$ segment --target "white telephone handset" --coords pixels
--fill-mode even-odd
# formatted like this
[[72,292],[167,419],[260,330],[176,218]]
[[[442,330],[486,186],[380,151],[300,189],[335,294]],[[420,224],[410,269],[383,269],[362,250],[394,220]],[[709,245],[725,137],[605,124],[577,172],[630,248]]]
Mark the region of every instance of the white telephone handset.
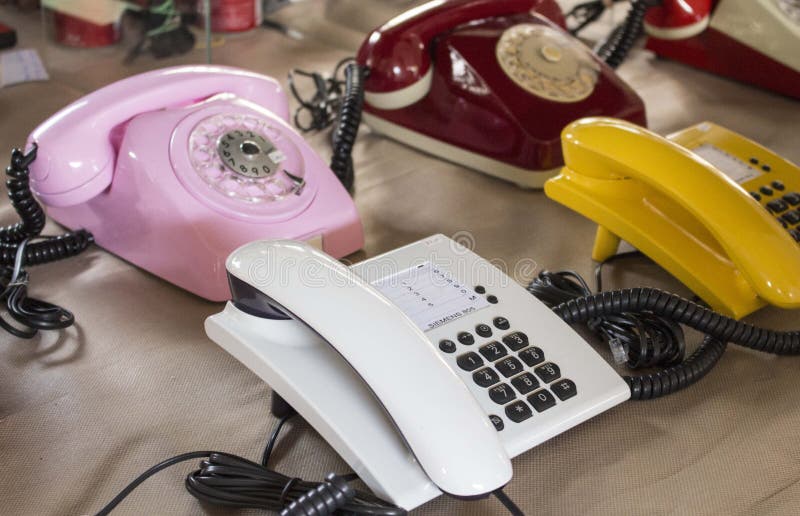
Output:
[[253,242],[233,252],[227,262],[233,301],[205,322],[208,335],[267,382],[284,399],[328,441],[373,491],[403,508],[412,509],[444,492],[461,498],[485,495],[505,485],[512,477],[510,458],[629,398],[628,386],[578,335],[545,306],[498,269],[445,236],[436,235],[348,268],[304,243],[285,241]]

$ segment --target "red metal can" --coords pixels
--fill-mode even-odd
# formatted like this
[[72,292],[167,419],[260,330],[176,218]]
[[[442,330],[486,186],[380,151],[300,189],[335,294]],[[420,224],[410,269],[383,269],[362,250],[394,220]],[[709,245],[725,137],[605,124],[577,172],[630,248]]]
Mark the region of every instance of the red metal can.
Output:
[[[249,30],[259,25],[261,21],[261,0],[210,0],[211,16],[211,30],[214,32],[239,32]],[[203,0],[200,0],[200,5],[199,12],[203,12]]]

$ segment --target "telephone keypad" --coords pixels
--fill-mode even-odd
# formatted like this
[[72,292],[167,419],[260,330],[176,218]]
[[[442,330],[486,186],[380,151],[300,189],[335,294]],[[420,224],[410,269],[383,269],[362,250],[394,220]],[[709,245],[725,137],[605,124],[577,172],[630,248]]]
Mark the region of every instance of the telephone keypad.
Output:
[[499,382],[500,378],[498,374],[492,369],[487,367],[473,373],[473,379],[475,383],[482,387],[489,387]]
[[542,389],[527,397],[527,400],[537,412],[542,412],[556,405],[555,397],[546,389]]
[[525,372],[511,379],[512,384],[522,395],[526,395],[539,387],[539,383],[535,376],[528,372]]
[[782,213],[788,209],[788,204],[784,200],[780,199],[776,199],[767,203],[767,208],[774,213]]
[[800,205],[800,194],[796,193],[792,192],[794,193],[790,193],[783,196],[783,200],[785,201],[792,206],[796,206]]
[[508,418],[517,423],[532,417],[533,413],[527,404],[522,401],[516,401],[511,403],[505,407],[505,412]]
[[503,345],[496,341],[493,341],[479,348],[480,354],[484,356],[487,360],[493,362],[502,358],[507,355],[507,350]]
[[513,357],[508,357],[495,364],[495,366],[500,373],[507,378],[515,375],[523,371],[523,365],[517,358]]
[[489,388],[489,395],[492,400],[493,401],[498,404],[503,405],[516,398],[516,395],[513,389],[507,384],[504,383],[493,387]]
[[456,345],[452,340],[444,339],[439,342],[439,349],[446,353],[452,353],[456,351]]
[[538,364],[543,362],[545,358],[543,351],[539,348],[534,346],[531,346],[519,352],[518,356],[529,366],[532,367]]
[[788,212],[782,216],[782,219],[789,224],[792,225],[800,223],[800,212],[796,211],[797,210]]
[[551,362],[539,366],[534,369],[536,375],[546,383],[550,383],[556,380],[561,377],[560,368],[555,364]]
[[492,336],[492,330],[490,326],[486,324],[478,324],[475,329],[476,333],[480,336],[486,338]]
[[473,335],[471,333],[467,332],[460,332],[457,336],[458,341],[462,344],[466,345],[470,345],[474,344],[475,340]]
[[498,329],[503,330],[507,330],[510,328],[510,324],[508,320],[504,317],[500,316],[502,317],[495,317],[493,320],[493,325]]
[[478,368],[483,365],[483,361],[477,353],[473,352],[469,352],[459,356],[456,360],[459,367],[466,371],[472,371]]
[[563,401],[572,397],[576,395],[577,391],[575,384],[572,380],[567,379],[563,379],[558,381],[551,385],[551,389],[559,399]]
[[527,346],[529,342],[527,335],[522,332],[517,331],[503,337],[502,339],[505,344],[514,351],[518,351],[523,348]]
[[492,414],[493,415],[489,415],[489,418],[492,423],[497,431],[502,431],[504,428],[504,424],[503,420],[499,416]]

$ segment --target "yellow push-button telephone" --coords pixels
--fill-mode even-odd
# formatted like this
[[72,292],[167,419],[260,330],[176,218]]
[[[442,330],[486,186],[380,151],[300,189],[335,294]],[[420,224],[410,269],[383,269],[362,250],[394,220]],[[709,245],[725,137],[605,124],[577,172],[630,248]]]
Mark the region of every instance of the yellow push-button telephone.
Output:
[[664,138],[634,124],[611,118],[586,118],[567,126],[562,133],[565,165],[560,174],[546,183],[545,191],[548,196],[598,223],[592,258],[602,262],[616,253],[621,240],[625,240],[673,274],[716,310],[738,319],[768,304],[786,308],[800,308],[800,168],[762,146],[720,126],[704,122]]

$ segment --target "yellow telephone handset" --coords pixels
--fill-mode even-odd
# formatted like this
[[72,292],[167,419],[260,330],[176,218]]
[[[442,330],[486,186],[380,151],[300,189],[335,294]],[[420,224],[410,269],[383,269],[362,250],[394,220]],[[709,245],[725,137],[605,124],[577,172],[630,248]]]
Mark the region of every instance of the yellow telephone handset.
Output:
[[[602,261],[615,253],[620,239],[624,239],[672,273],[715,309],[738,319],[768,303],[786,308],[800,308],[800,243],[800,226],[791,223],[800,213],[783,198],[800,191],[800,170],[794,165],[755,143],[713,124],[704,123],[669,137],[684,142],[684,146],[628,122],[607,118],[586,118],[570,124],[562,133],[565,166],[559,175],[545,184],[546,194],[598,223],[599,227],[593,255],[594,260]],[[758,202],[773,207],[785,207],[777,217]]]

